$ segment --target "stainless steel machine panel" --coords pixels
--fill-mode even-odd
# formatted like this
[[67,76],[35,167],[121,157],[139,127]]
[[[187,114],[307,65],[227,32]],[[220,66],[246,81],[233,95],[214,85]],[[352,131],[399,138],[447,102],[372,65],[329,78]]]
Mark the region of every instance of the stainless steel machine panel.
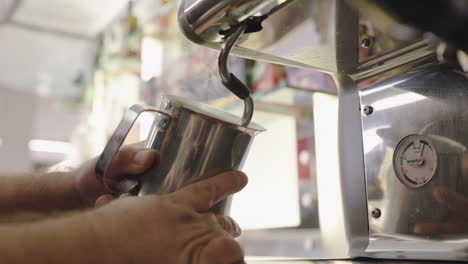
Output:
[[397,77],[360,90],[361,103],[363,111],[362,118],[364,151],[368,201],[370,240],[367,254],[372,257],[397,258],[467,260],[468,254],[468,79],[461,73],[452,70],[446,66],[434,64],[416,67]]
[[179,8],[178,19],[181,30],[187,38],[196,43],[219,50],[223,37],[222,32],[252,16],[257,17],[264,15],[268,15],[261,23],[262,27],[261,31],[246,34],[236,47],[232,51],[233,55],[259,60],[305,68],[313,68],[320,71],[339,72],[352,72],[356,69],[358,60],[358,42],[359,30],[357,14],[351,9],[345,1],[329,0],[265,0],[261,1],[229,0],[218,1],[208,0],[183,0]]

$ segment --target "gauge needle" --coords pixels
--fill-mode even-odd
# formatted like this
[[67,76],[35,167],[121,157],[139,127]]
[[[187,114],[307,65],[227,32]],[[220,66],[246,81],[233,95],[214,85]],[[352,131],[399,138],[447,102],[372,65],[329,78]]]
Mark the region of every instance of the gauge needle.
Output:
[[424,150],[426,144],[423,143],[423,145],[420,156],[421,160],[423,158],[423,154]]

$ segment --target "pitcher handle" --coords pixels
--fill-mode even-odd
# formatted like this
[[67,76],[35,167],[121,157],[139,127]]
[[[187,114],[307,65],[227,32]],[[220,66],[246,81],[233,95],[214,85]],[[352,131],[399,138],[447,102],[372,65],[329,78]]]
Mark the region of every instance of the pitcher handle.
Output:
[[[104,177],[105,172],[120,148],[130,130],[140,114],[144,112],[154,112],[165,115],[170,120],[171,116],[166,113],[147,106],[135,104],[126,111],[120,122],[107,143],[96,164],[95,170],[97,179],[105,184]],[[117,194],[123,194],[132,192],[134,189],[138,188],[140,184],[138,180],[132,179],[124,179],[115,184],[106,185],[111,191]]]

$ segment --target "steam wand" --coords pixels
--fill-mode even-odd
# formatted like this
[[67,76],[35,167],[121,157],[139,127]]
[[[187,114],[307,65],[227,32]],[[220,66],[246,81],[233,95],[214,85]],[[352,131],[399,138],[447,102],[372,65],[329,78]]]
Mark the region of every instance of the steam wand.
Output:
[[242,118],[242,126],[247,127],[252,119],[254,109],[254,105],[250,90],[246,85],[233,74],[229,72],[227,65],[228,56],[232,48],[235,44],[239,38],[244,32],[247,26],[247,23],[242,23],[232,28],[226,37],[221,47],[220,53],[218,59],[218,69],[223,85],[236,95],[238,97],[244,101],[244,110]]

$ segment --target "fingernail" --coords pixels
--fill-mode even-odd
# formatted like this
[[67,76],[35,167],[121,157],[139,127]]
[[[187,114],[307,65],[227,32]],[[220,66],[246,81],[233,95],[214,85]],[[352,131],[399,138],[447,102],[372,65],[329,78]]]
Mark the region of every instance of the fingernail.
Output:
[[139,150],[135,155],[133,159],[134,162],[140,165],[148,164],[147,163],[151,160],[153,159],[154,151],[150,150]]
[[247,184],[248,179],[247,179],[246,175],[242,172],[238,171],[234,171],[234,174],[236,178],[237,184],[238,187],[241,188],[245,187]]
[[236,223],[235,224],[235,228],[236,236],[240,236],[242,231],[241,230],[240,226]]

